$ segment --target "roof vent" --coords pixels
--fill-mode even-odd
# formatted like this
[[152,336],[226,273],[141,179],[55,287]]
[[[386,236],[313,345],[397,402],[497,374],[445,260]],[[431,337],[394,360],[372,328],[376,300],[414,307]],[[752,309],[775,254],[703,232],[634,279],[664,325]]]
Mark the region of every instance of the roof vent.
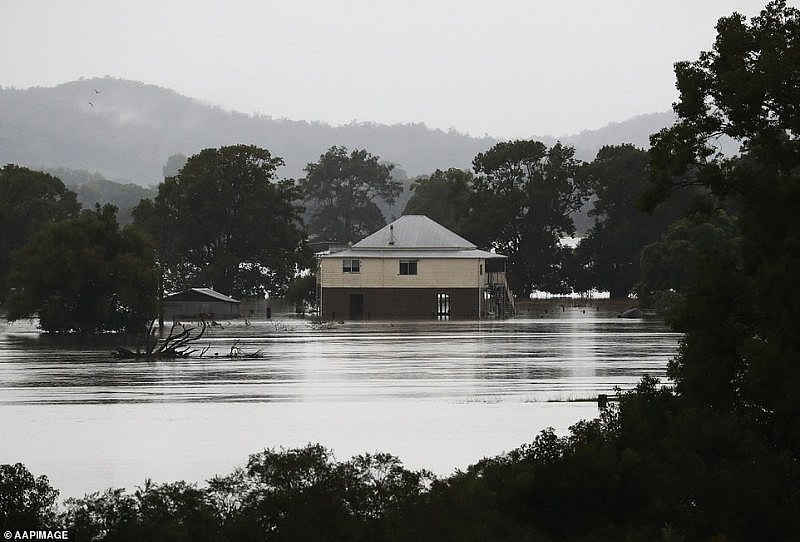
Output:
[[389,232],[388,245],[390,245],[390,246],[395,244],[395,237],[393,231],[393,225],[389,225]]

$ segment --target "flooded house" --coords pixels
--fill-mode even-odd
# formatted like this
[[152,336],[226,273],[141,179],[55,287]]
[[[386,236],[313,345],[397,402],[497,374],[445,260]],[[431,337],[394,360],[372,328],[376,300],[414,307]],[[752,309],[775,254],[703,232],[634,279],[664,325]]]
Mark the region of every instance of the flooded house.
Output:
[[241,302],[235,299],[209,288],[192,288],[187,290],[169,295],[164,298],[164,319],[168,321],[183,318],[213,320],[236,318],[240,317],[240,308]]
[[328,320],[391,319],[467,319],[510,316],[514,311],[513,296],[506,282],[506,256],[479,249],[472,243],[425,216],[407,214],[344,250],[321,255],[317,277],[321,318]]

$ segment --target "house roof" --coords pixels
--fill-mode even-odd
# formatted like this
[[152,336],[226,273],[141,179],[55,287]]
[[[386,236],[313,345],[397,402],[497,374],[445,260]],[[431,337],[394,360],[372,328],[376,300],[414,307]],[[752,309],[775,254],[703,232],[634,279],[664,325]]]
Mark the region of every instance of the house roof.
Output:
[[209,288],[191,288],[191,289],[165,296],[165,300],[188,301],[199,296],[212,298],[218,301],[233,303],[240,303],[240,301]]
[[508,258],[506,256],[477,249],[464,250],[442,249],[430,249],[426,250],[412,249],[358,249],[354,248],[334,253],[322,255],[321,258],[387,258],[410,259],[428,258],[463,259],[479,259]]
[[396,250],[417,249],[463,250],[477,249],[475,245],[424,215],[405,215],[353,245],[353,249],[392,249]]

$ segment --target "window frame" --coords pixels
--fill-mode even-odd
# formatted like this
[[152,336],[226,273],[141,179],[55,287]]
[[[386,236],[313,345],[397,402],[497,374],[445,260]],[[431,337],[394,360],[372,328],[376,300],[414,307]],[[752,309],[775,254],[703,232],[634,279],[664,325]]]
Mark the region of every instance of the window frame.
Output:
[[361,271],[360,259],[354,258],[342,258],[342,273],[354,274],[362,272]]
[[[407,276],[416,276],[418,273],[418,259],[400,259],[399,264],[398,275]],[[406,268],[404,273],[404,264]]]

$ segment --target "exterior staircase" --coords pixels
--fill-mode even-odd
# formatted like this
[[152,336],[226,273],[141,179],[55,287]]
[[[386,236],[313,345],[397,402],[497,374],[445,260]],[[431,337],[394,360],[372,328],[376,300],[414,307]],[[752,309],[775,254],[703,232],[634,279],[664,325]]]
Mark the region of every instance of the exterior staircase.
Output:
[[505,284],[499,283],[489,283],[486,287],[486,291],[489,295],[487,311],[489,315],[498,318],[506,318],[515,315],[515,307],[513,293]]

